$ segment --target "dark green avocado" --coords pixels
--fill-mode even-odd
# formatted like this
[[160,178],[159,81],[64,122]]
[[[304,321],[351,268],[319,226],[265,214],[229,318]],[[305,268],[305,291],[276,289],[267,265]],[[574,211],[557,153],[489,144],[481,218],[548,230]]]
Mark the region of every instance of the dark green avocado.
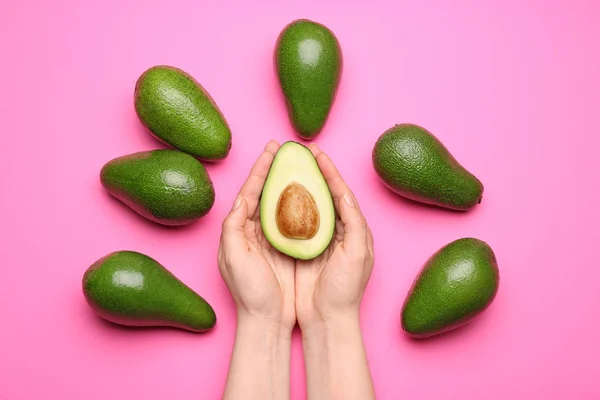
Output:
[[480,240],[472,238],[463,238],[450,243],[434,254],[425,264],[412,286],[402,309],[401,325],[404,331],[414,338],[422,338],[438,334],[461,326],[469,322],[487,308],[496,296],[499,284],[499,271],[495,255],[488,244]]
[[231,134],[230,129],[223,115],[210,95],[194,78],[182,70],[168,66],[156,66],[147,70],[141,75],[136,83],[134,97],[135,109],[140,120],[154,136],[170,146],[190,154],[204,161],[215,161],[225,158],[229,153],[231,146]]
[[100,317],[118,324],[132,326],[170,326],[196,332],[207,331],[216,325],[216,316],[212,307],[201,297],[182,282],[155,260],[141,253],[130,251],[118,251],[110,254],[96,261],[84,274],[82,283],[84,296],[91,307]]
[[304,19],[294,21],[285,27],[278,37],[275,50],[275,63],[276,71],[286,102],[289,116],[294,127],[299,136],[305,139],[313,138],[321,131],[327,119],[334,101],[340,81],[342,69],[342,55],[340,45],[334,35],[326,26]]
[[432,134],[423,128],[413,124],[401,124],[393,127],[381,135],[375,144],[372,154],[372,161],[375,170],[385,185],[397,194],[412,200],[428,204],[455,210],[464,211],[471,209],[481,201],[484,189],[482,183],[472,174],[458,163],[442,143]]
[[196,159],[190,155],[174,150],[155,150],[136,153],[114,159],[106,164],[102,169],[100,175],[102,185],[112,195],[149,220],[165,225],[176,226],[190,224],[208,213],[214,204],[215,194],[212,182],[204,166]]

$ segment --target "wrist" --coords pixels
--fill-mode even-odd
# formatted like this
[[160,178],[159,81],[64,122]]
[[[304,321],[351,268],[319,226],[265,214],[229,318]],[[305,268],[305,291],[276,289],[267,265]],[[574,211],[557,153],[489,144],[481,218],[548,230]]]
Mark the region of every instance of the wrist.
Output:
[[280,320],[263,316],[251,314],[246,312],[238,312],[237,319],[237,334],[252,337],[258,336],[271,344],[283,343],[291,341],[291,336],[293,327],[289,327]]
[[308,350],[322,351],[335,345],[350,341],[362,341],[362,336],[360,328],[359,312],[348,312],[346,313],[340,313],[330,317],[313,321],[309,324],[302,327],[302,339],[304,347]]
[[319,331],[326,330],[330,331],[338,329],[341,327],[348,327],[352,326],[356,327],[360,319],[359,315],[360,313],[358,308],[349,308],[345,310],[339,310],[332,312],[324,312],[320,310],[315,310],[309,314],[309,318],[298,319],[298,323],[303,335],[305,334],[318,333]]
[[302,340],[305,362],[307,381],[307,394],[309,399],[323,398],[348,399],[375,399],[374,395],[360,328],[358,313],[341,314],[334,318],[317,322],[302,330]]
[[237,327],[233,352],[231,360],[224,399],[248,399],[275,400],[289,398],[291,331],[280,324],[269,319],[254,315],[238,313]]

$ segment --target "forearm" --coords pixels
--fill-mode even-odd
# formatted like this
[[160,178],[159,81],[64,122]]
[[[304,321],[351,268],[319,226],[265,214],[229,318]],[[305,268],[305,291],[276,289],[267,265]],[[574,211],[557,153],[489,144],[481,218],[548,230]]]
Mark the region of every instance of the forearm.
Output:
[[341,317],[333,321],[314,324],[302,332],[307,384],[308,400],[328,400],[332,399],[349,400],[364,400],[375,399],[374,391],[361,334],[358,315]]
[[238,317],[238,322],[234,347],[231,359],[223,400],[251,400],[288,399],[290,394],[290,370],[291,332],[275,324],[268,323],[252,317]]

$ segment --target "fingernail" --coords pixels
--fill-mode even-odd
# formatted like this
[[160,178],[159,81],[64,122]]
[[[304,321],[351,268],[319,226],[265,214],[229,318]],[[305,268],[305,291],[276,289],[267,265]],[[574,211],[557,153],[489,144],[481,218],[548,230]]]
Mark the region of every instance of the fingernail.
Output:
[[353,207],[355,207],[355,203],[353,198],[349,191],[348,192],[344,194],[344,199],[348,206]]
[[241,196],[238,195],[233,205],[233,206],[232,210],[236,210],[240,206],[241,202]]

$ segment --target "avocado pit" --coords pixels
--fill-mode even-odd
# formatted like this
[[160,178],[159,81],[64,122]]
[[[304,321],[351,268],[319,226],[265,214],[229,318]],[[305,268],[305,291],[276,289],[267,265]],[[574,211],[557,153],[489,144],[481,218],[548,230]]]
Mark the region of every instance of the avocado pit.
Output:
[[287,238],[304,240],[309,239],[315,236],[318,230],[320,222],[319,212],[315,200],[308,190],[302,185],[296,182],[292,182],[283,190],[278,200],[276,211],[276,220],[277,226],[281,234]]

